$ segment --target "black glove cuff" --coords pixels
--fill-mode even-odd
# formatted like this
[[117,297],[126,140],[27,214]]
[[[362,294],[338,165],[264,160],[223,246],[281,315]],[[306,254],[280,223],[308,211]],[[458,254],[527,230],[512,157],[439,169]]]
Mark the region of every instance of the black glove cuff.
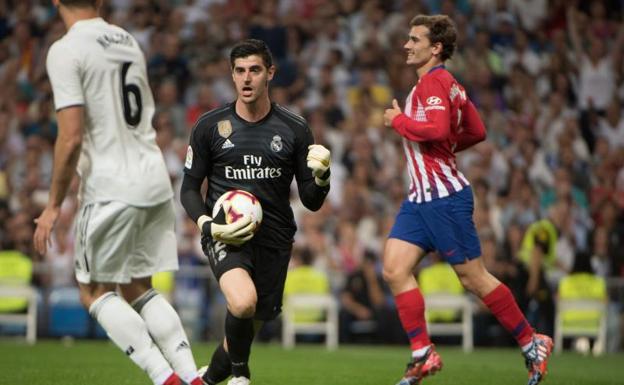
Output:
[[202,236],[202,237],[206,236],[211,237],[211,225],[213,221],[213,219],[207,219],[202,225],[202,230],[201,228]]
[[202,248],[202,250],[206,256],[210,257],[210,249],[209,249],[212,241],[212,237],[211,230],[212,219],[210,219],[205,221],[202,225],[201,236],[201,241],[200,241]]

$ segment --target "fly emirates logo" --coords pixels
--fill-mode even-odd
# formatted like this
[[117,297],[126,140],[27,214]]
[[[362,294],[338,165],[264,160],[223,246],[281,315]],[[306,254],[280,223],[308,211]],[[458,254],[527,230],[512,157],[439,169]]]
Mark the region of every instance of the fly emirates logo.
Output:
[[243,155],[243,160],[244,168],[238,168],[231,166],[225,166],[225,178],[228,179],[240,180],[267,179],[281,178],[282,172],[281,168],[262,167],[262,156]]

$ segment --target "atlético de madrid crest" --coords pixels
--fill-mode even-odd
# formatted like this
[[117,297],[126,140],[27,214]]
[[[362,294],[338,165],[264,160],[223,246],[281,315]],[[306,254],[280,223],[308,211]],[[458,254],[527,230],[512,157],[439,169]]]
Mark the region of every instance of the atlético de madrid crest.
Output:
[[231,135],[232,131],[232,125],[230,121],[228,120],[223,120],[218,122],[218,132],[221,137],[226,138],[227,138]]
[[274,135],[272,141],[270,144],[271,149],[275,152],[278,152],[282,150],[283,146],[282,139],[279,135]]

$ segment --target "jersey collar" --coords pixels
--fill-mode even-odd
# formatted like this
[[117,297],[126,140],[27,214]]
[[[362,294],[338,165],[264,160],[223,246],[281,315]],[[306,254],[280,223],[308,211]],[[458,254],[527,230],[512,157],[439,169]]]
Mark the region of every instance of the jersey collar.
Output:
[[429,69],[425,74],[418,78],[417,84],[419,84],[422,79],[427,75],[428,75],[437,70],[444,69],[446,69],[445,68],[444,64],[439,64]]
[[232,112],[234,117],[239,121],[245,125],[248,126],[255,126],[260,125],[267,121],[271,116],[273,113],[274,108],[274,104],[275,103],[271,102],[269,111],[263,118],[258,121],[254,122],[250,122],[242,118],[242,117],[237,114],[236,109],[236,101],[234,101],[231,105]]
[[444,64],[440,64],[440,65],[435,66],[430,69],[427,73],[428,74],[434,71],[439,69],[443,69],[445,68]]
[[93,18],[85,19],[77,21],[71,26],[70,30],[81,27],[81,26],[99,23],[104,23],[105,21],[100,17],[97,17]]

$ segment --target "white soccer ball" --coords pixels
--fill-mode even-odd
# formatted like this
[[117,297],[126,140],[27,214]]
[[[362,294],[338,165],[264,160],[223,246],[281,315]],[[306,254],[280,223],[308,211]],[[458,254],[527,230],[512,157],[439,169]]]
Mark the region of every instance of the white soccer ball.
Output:
[[263,220],[263,211],[259,200],[252,193],[242,190],[230,190],[221,195],[216,202],[213,208],[212,216],[215,218],[223,206],[224,201],[228,203],[226,206],[227,210],[224,210],[226,224],[229,224],[234,222],[245,215],[250,215],[252,219],[256,224],[256,230]]

